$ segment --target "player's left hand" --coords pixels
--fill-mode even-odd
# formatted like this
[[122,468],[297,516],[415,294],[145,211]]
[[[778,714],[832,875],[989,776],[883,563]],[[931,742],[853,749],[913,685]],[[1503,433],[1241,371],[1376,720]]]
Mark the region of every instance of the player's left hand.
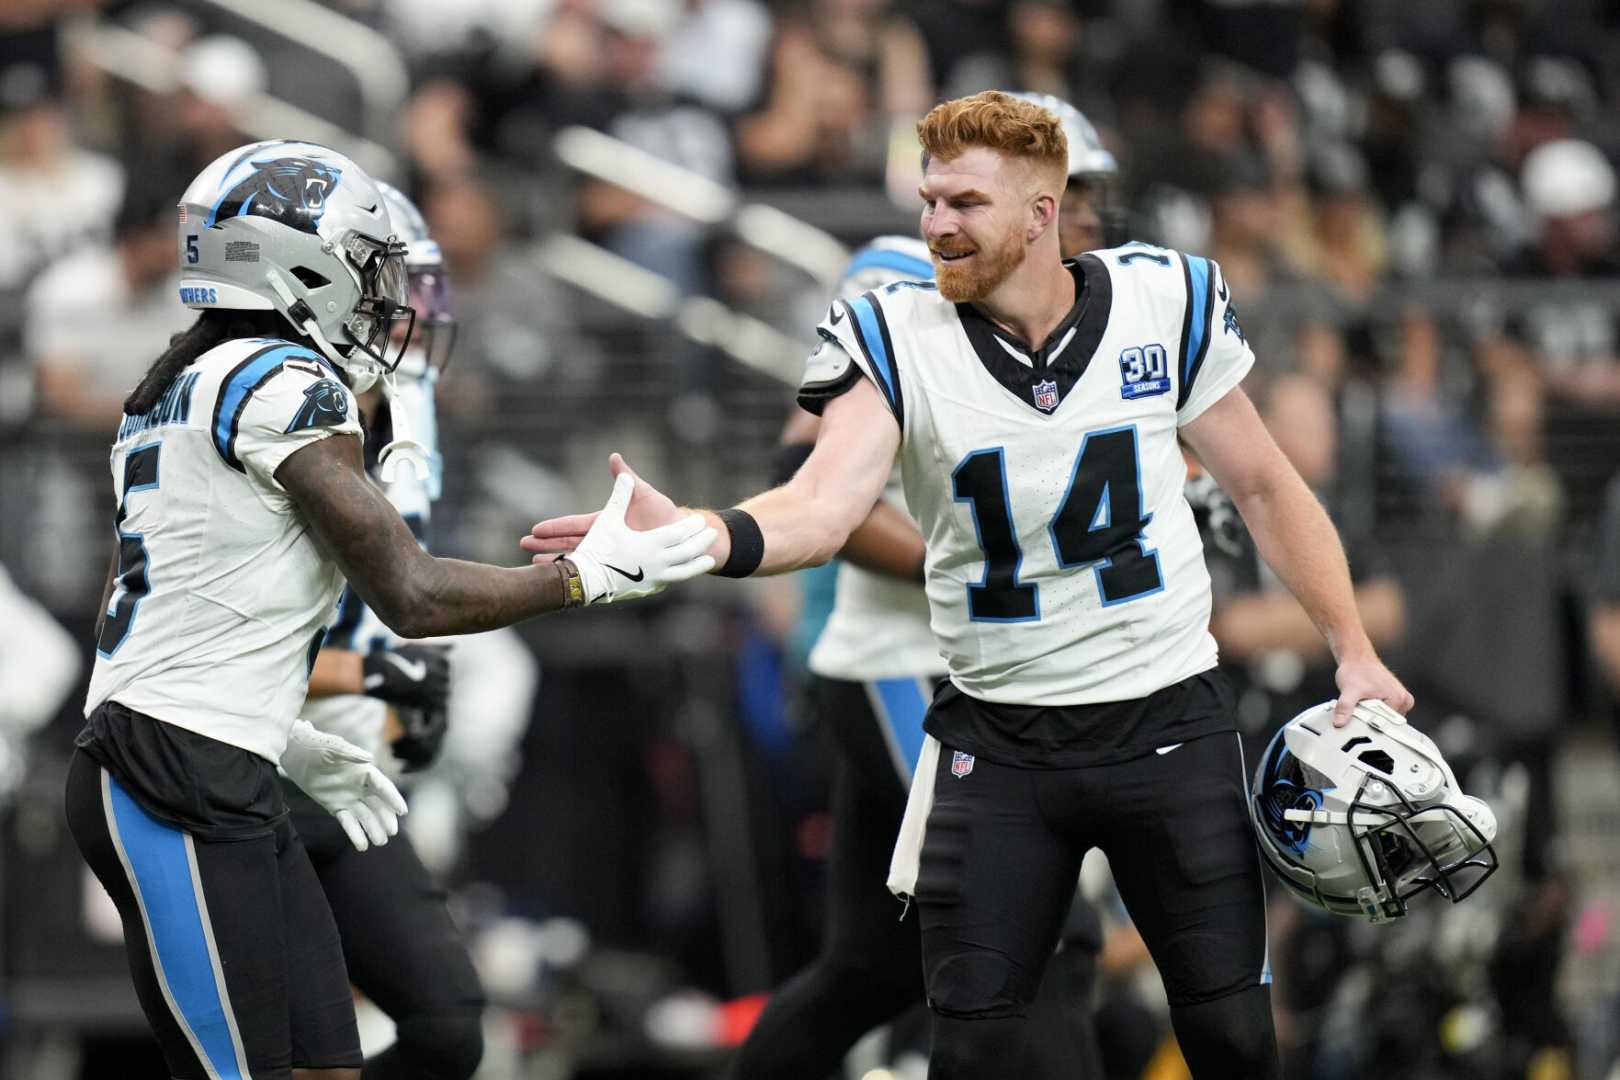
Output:
[[294,723],[279,766],[301,789],[336,818],[356,850],[364,852],[371,845],[381,846],[399,831],[398,818],[407,812],[407,804],[393,783],[375,766],[372,754],[336,735],[320,732],[303,719]]
[[[667,496],[636,474],[617,452],[610,456],[610,470],[615,479],[622,474],[628,474],[636,481],[625,514],[625,523],[634,530],[644,531],[673,523],[685,516],[679,507]],[[530,535],[520,539],[520,546],[536,556],[531,560],[537,564],[557,555],[574,551],[594,524],[601,510],[584,514],[570,515],[549,519],[534,526]]]
[[1380,700],[1402,716],[1409,712],[1415,703],[1415,698],[1374,654],[1345,659],[1339,663],[1335,675],[1336,684],[1340,692],[1333,711],[1333,725],[1341,728],[1348,722],[1357,703],[1364,700]]
[[362,658],[362,681],[363,693],[394,705],[431,710],[443,710],[450,690],[449,644],[399,643],[372,651]]

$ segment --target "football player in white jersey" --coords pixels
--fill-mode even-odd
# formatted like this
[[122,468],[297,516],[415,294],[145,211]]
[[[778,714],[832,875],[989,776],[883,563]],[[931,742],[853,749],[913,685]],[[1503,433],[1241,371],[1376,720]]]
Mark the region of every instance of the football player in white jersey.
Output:
[[[1338,723],[1364,698],[1407,711],[1412,697],[1376,656],[1356,612],[1342,547],[1330,521],[1270,438],[1238,384],[1253,363],[1218,268],[1203,258],[1136,244],[1062,260],[1056,231],[1067,142],[1052,113],[995,91],[940,104],[918,126],[924,153],[922,226],[938,285],[901,281],[832,307],[800,399],[824,416],[814,452],[788,484],[706,517],[720,531],[712,552],[726,577],[783,571],[832,558],[878,499],[898,454],[908,507],[923,529],[931,626],[949,671],[924,724],[928,734],[891,866],[890,889],[913,898],[921,916],[924,973],[934,1020],[930,1076],[937,1080],[1002,1076],[1031,1036],[1027,1013],[1069,905],[1081,859],[1092,846],[1105,850],[1122,896],[1163,977],[1181,1049],[1196,1079],[1277,1077],[1260,867],[1252,842],[1233,706],[1209,632],[1209,581],[1184,487],[1183,439],[1236,502],[1264,557],[1321,629],[1337,661]],[[567,550],[596,519],[583,515],[540,523],[524,546],[537,551]],[[684,512],[640,481],[629,520],[654,525]]]
[[[181,302],[202,312],[130,393],[112,450],[117,550],[108,574],[86,715],[66,784],[68,822],[83,855],[120,910],[136,990],[174,1078],[354,1079],[361,1053],[338,933],[306,851],[289,823],[276,765],[332,815],[358,849],[387,842],[406,806],[367,751],[298,720],[312,663],[346,578],[392,631],[410,637],[487,630],[549,611],[643,594],[710,568],[708,531],[696,514],[668,529],[639,532],[623,524],[632,484],[619,481],[595,538],[555,565],[503,568],[430,557],[363,468],[355,394],[380,381],[389,392],[415,315],[406,302],[405,245],[396,239],[382,194],[355,162],[314,143],[274,142],[243,147],[210,164],[181,197],[177,242]],[[395,442],[381,452],[421,453],[395,413]]]
[[[922,1001],[916,922],[896,920],[893,899],[883,884],[905,805],[905,791],[924,746],[923,718],[946,666],[934,643],[922,580],[916,526],[906,514],[898,467],[876,508],[841,551],[833,608],[808,657],[808,695],[835,751],[827,903],[821,951],[814,962],[776,990],[729,1068],[735,1080],[820,1080],[832,1073],[859,1036]],[[1065,926],[1059,962],[1049,969],[1035,1006],[1043,1031],[1021,1073],[1029,1079],[1094,1075],[1101,1066],[1089,1003],[1102,926],[1095,910],[1079,899]],[[1082,113],[1051,95],[1018,95],[1058,114],[1068,142],[1069,179],[1060,214],[1060,245],[1066,258],[1103,245],[1105,191],[1117,182],[1117,164]],[[917,237],[881,236],[854,254],[838,292],[846,302],[896,280],[932,281],[935,273],[926,244]],[[801,408],[789,419],[777,461],[777,482],[787,482],[813,449],[820,419]]]
[[[424,865],[407,831],[376,851],[357,852],[329,813],[285,779],[283,793],[337,923],[350,982],[395,1022],[396,1042],[364,1063],[363,1080],[468,1080],[481,1062],[483,993],[467,949],[446,907],[446,893]],[[430,765],[442,744],[448,723],[449,667],[445,645],[402,643],[351,588],[346,589],[311,674],[309,696],[301,715],[318,730],[338,735],[379,757],[385,746],[408,772]],[[392,186],[378,182],[398,238],[404,242],[408,295],[418,322],[396,372],[399,387],[366,434],[384,438],[395,414],[421,445],[418,459],[375,478],[417,538],[424,538],[442,477],[436,437],[435,387],[449,359],[455,330],[449,282],[441,253],[416,206]],[[398,734],[389,739],[390,715]]]

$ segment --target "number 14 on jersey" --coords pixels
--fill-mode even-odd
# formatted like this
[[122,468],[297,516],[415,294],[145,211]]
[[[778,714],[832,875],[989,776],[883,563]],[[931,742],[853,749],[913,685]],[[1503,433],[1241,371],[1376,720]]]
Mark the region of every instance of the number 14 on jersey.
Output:
[[[1156,553],[1145,546],[1140,534],[1151,518],[1143,512],[1136,427],[1129,425],[1087,433],[1082,440],[1066,493],[1047,526],[1060,569],[1093,568],[1102,602],[1106,606],[1142,598],[1164,588]],[[1018,581],[1023,558],[1009,494],[1004,448],[998,447],[969,452],[952,473],[955,500],[968,503],[986,563],[981,582],[968,585],[969,614],[974,621],[1015,622],[1040,620],[1039,585]]]

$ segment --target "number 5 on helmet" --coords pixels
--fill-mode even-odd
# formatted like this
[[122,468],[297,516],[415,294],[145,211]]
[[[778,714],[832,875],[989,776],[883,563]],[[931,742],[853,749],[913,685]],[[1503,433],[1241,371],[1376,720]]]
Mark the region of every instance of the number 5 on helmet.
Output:
[[1331,701],[1294,716],[1273,738],[1256,769],[1251,791],[1251,815],[1263,858],[1299,899],[1334,913],[1363,916],[1375,924],[1406,915],[1408,899],[1431,889],[1455,903],[1472,894],[1500,865],[1495,850],[1496,818],[1486,803],[1463,793],[1435,743],[1379,701],[1362,701],[1345,727],[1333,727]]

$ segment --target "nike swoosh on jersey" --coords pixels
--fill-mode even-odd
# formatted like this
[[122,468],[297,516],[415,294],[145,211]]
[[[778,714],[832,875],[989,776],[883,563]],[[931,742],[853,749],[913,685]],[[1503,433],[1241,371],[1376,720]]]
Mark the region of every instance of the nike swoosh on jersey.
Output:
[[[421,682],[426,678],[428,671],[426,662],[421,660],[411,661],[393,652],[383,652],[381,660],[391,663],[413,682]],[[363,685],[366,690],[374,689],[384,683],[384,677],[380,674],[373,674],[365,678]]]
[[636,573],[632,574],[611,564],[602,564],[608,569],[615,571],[623,576],[631,582],[641,582],[644,578],[644,570],[638,567]]
[[1155,753],[1161,756],[1169,754],[1184,744],[1180,742],[1156,748]]
[[832,309],[832,313],[830,317],[830,323],[835,326],[843,320],[844,316],[844,310],[841,305],[835,304]]

